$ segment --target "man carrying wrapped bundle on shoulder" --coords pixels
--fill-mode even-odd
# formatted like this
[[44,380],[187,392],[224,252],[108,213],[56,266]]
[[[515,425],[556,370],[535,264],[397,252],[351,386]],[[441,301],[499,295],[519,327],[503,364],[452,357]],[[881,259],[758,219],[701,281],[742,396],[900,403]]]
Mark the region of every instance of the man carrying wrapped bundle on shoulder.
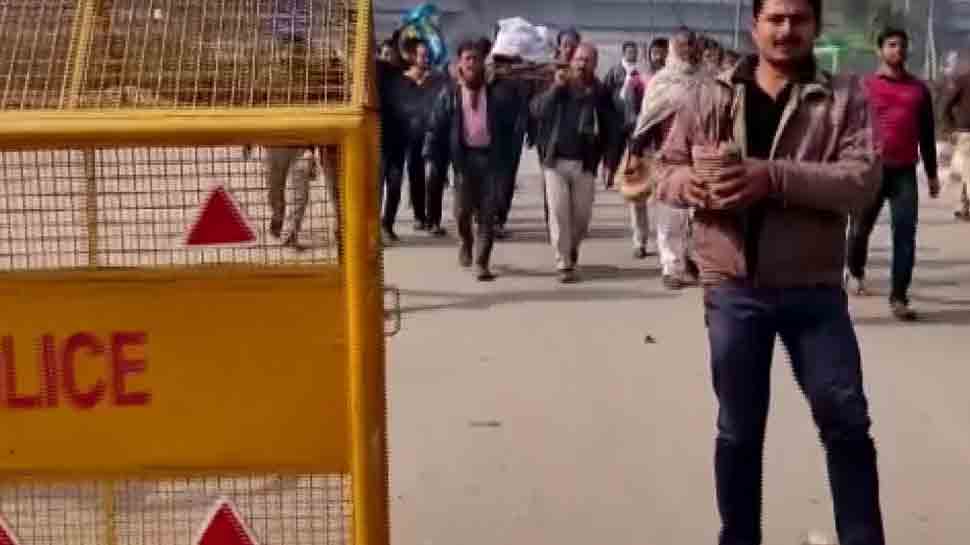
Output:
[[500,193],[496,211],[495,238],[500,240],[507,237],[506,227],[510,214],[520,163],[529,126],[529,102],[539,85],[552,80],[553,71],[550,63],[545,64],[526,59],[526,55],[532,59],[540,58],[546,54],[542,27],[534,27],[524,20],[516,18],[499,21],[496,42],[486,60],[486,78],[495,95],[497,140],[500,175]]

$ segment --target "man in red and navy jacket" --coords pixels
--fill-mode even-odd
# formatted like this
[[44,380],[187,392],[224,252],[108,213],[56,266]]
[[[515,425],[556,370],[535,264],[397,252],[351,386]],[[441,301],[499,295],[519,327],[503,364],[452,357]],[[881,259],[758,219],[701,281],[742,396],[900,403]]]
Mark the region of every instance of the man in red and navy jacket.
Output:
[[882,188],[876,201],[867,209],[852,219],[848,243],[848,289],[856,295],[866,295],[865,270],[871,233],[885,202],[890,204],[893,245],[890,304],[893,315],[903,321],[913,321],[917,316],[910,307],[908,294],[915,262],[916,235],[919,205],[916,168],[921,156],[929,182],[929,193],[932,198],[939,197],[940,187],[937,176],[937,159],[932,98],[927,86],[905,69],[909,40],[905,30],[887,29],[878,36],[880,68],[865,80],[865,86],[871,108],[875,135],[882,153],[883,171]]

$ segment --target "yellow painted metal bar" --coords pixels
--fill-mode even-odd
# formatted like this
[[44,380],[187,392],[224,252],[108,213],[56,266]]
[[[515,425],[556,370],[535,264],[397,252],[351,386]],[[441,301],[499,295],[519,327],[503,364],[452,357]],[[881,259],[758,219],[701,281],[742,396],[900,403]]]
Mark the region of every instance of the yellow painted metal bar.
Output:
[[115,482],[112,480],[106,480],[101,482],[101,496],[105,530],[105,540],[104,545],[118,545],[118,534],[116,525],[117,511],[115,497]]
[[371,0],[357,0],[357,26],[355,30],[355,56],[353,60],[354,74],[353,86],[351,96],[351,103],[357,107],[361,107],[367,104],[368,82],[372,79],[374,59],[373,38],[373,17]]
[[251,144],[256,137],[258,143],[268,145],[326,145],[339,143],[347,132],[359,129],[363,120],[362,111],[349,109],[328,113],[320,109],[302,108],[257,111],[201,110],[184,111],[170,110],[141,110],[36,112],[0,114],[0,149],[16,150],[37,149],[154,146],[235,145]]
[[375,114],[369,114],[363,130],[348,136],[345,146],[343,177],[346,183],[343,193],[346,222],[344,236],[350,379],[350,385],[354,519],[354,542],[358,545],[389,545],[388,484],[383,317],[383,294],[380,275],[380,236],[378,227],[377,176],[377,126]]
[[104,283],[165,283],[217,279],[233,280],[243,278],[249,281],[258,281],[262,279],[275,279],[281,281],[297,278],[310,277],[321,279],[330,287],[336,288],[343,283],[343,273],[337,266],[323,264],[307,265],[299,264],[260,266],[244,264],[222,264],[218,265],[198,265],[182,267],[124,269],[120,268],[107,268],[95,271],[86,268],[49,270],[13,271],[3,273],[3,281],[0,285],[0,296],[12,293],[17,293],[23,288],[32,284],[49,284],[58,285],[71,282],[85,283],[93,286]]
[[[68,105],[72,108],[76,107],[79,99],[85,75],[90,51],[90,47],[95,28],[96,16],[101,5],[101,0],[78,0],[77,18],[72,29],[71,46],[68,59],[71,65],[70,80],[67,90]],[[62,96],[62,105],[65,97]]]
[[83,151],[83,162],[86,185],[85,198],[85,213],[87,236],[87,260],[89,268],[98,268],[98,245],[99,235],[97,217],[98,219],[98,192],[95,163],[95,149],[88,148]]

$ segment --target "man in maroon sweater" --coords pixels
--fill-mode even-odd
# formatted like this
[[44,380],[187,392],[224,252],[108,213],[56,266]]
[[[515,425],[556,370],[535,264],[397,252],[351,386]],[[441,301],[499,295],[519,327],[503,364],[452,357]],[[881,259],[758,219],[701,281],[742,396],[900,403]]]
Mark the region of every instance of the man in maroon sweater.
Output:
[[905,69],[908,51],[908,35],[901,29],[887,29],[880,34],[878,41],[881,64],[877,72],[866,79],[865,86],[871,108],[875,133],[882,152],[883,166],[882,189],[876,201],[864,211],[852,218],[848,243],[848,268],[847,281],[849,289],[857,295],[866,295],[865,270],[871,233],[886,200],[890,203],[893,247],[890,304],[894,317],[904,321],[913,321],[917,316],[910,307],[908,295],[915,261],[916,233],[919,206],[916,167],[921,155],[928,179],[932,198],[939,197],[940,187],[937,176],[937,160],[932,100],[928,87]]

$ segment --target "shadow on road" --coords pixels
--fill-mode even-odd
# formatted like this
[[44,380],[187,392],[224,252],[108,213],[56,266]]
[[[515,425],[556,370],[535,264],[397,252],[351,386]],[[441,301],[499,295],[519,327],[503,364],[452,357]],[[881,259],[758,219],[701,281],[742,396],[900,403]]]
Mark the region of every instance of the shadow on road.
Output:
[[[665,293],[629,290],[572,289],[575,286],[564,286],[559,289],[486,293],[478,294],[457,292],[401,289],[402,299],[401,314],[409,314],[445,310],[484,310],[501,305],[529,303],[555,302],[618,301],[662,299],[676,296]],[[444,303],[410,304],[410,299],[436,298],[445,299]]]
[[934,311],[919,311],[919,321],[907,323],[901,322],[887,313],[885,316],[867,317],[856,318],[853,320],[856,325],[863,326],[887,326],[910,327],[924,325],[970,325],[970,308],[960,309]]
[[[608,265],[580,265],[579,271],[583,281],[618,281],[655,279],[660,277],[660,270],[656,268],[626,268]],[[516,278],[546,278],[553,279],[558,275],[552,268],[532,269],[504,265],[495,267],[495,271],[501,276]]]

